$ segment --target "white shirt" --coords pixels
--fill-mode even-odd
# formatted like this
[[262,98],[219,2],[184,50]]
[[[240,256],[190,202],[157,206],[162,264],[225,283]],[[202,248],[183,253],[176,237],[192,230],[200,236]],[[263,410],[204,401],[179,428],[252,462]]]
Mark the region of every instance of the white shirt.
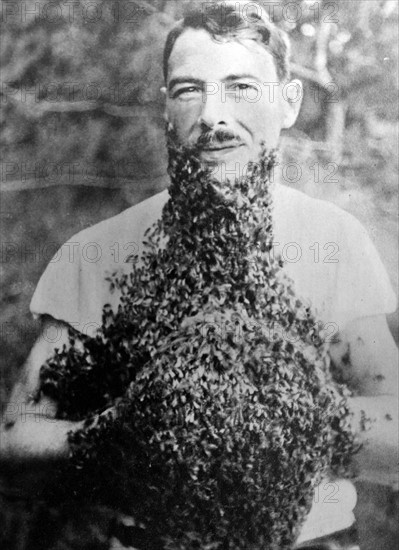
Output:
[[[396,298],[384,266],[364,227],[352,216],[329,202],[309,197],[303,193],[282,185],[276,185],[274,189],[274,240],[276,254],[281,254],[285,263],[284,270],[293,281],[298,296],[309,303],[322,321],[327,325],[326,334],[330,335],[338,330],[342,330],[350,321],[365,316],[390,313],[396,310]],[[103,305],[109,303],[115,308],[120,297],[117,291],[111,293],[109,283],[105,278],[116,272],[129,272],[132,264],[124,262],[129,255],[142,254],[144,233],[161,215],[162,209],[169,197],[166,190],[112,217],[80,232],[66,242],[49,263],[38,284],[30,305],[33,315],[48,314],[56,319],[68,322],[78,330],[92,336],[100,326]]]

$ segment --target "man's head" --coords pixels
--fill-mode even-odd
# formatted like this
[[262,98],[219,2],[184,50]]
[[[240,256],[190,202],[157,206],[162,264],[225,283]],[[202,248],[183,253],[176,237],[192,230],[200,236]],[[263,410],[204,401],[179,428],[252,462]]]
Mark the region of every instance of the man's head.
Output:
[[238,168],[241,176],[250,161],[257,161],[263,141],[270,150],[277,146],[281,129],[289,127],[295,122],[301,101],[290,101],[282,90],[289,80],[288,58],[289,54],[288,40],[283,32],[275,27],[261,7],[253,2],[228,0],[223,2],[201,3],[171,30],[167,39],[164,55],[164,70],[166,86],[166,117],[180,144],[187,147],[199,146],[201,160],[207,165],[215,168],[218,179],[231,178]]

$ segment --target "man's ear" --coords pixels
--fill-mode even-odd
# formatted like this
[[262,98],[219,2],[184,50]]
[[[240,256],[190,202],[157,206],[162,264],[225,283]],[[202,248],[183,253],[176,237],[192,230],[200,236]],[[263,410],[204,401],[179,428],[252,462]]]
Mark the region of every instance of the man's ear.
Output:
[[[169,118],[167,112],[167,108],[165,104],[165,106],[163,116],[164,120],[167,122],[169,122]],[[161,93],[165,96],[165,100],[167,97],[167,88],[164,86],[163,85],[160,89]]]
[[299,113],[302,102],[303,96],[303,86],[301,80],[294,79],[288,83],[283,86],[282,100],[283,102],[283,113],[282,128],[290,128],[295,123]]

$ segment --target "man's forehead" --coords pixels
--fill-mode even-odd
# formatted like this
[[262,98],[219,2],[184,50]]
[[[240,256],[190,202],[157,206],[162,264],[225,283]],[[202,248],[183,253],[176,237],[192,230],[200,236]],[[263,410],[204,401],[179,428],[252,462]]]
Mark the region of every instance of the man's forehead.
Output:
[[172,51],[169,61],[168,79],[191,76],[202,81],[223,80],[232,74],[239,75],[243,74],[251,76],[261,81],[277,81],[276,69],[272,55],[259,43],[249,38],[237,39],[215,40],[205,29],[187,29],[177,40]]

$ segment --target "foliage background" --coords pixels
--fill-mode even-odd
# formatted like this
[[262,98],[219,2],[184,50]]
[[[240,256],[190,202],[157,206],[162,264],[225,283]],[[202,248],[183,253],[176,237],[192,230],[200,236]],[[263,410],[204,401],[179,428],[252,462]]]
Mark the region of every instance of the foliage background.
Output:
[[[161,87],[162,83],[161,57],[163,44],[169,28],[191,0],[161,0],[126,2],[80,1],[72,2],[28,0],[14,3],[3,2],[1,58],[2,105],[2,127],[0,137],[2,148],[0,210],[1,236],[1,292],[0,334],[2,353],[0,396],[3,402],[38,332],[38,326],[31,318],[28,307],[36,283],[55,249],[78,231],[116,213],[166,187]],[[396,0],[373,0],[295,1],[302,12],[295,12],[292,1],[282,0],[274,7],[275,20],[291,34],[294,76],[305,81],[305,97],[300,117],[294,129],[285,134],[286,158],[302,164],[303,176],[297,183],[286,181],[312,195],[331,200],[351,212],[363,222],[377,246],[397,292],[397,243],[398,51],[398,4]],[[377,507],[363,491],[364,524],[371,534],[362,548],[388,548],[397,536],[391,524],[393,498],[381,489]],[[318,183],[310,166],[316,161],[322,166],[329,162],[337,163],[338,172],[328,182],[328,172],[321,168]],[[392,314],[389,325],[398,339],[398,316]],[[326,86],[330,82],[335,83],[334,103]],[[377,544],[375,536],[389,537]]]

